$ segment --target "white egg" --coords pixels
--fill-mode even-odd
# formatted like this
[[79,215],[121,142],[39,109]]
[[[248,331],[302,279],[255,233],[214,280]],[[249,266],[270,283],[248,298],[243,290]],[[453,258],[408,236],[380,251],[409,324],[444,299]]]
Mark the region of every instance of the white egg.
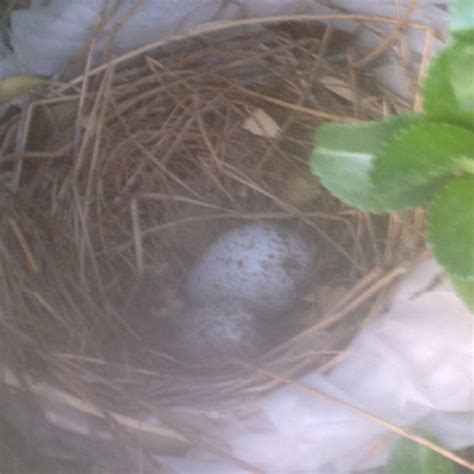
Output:
[[183,345],[184,349],[196,355],[209,357],[222,355],[233,356],[242,356],[255,355],[258,347],[257,340],[258,338],[256,324],[254,317],[243,305],[237,302],[223,302],[207,304],[190,309],[181,316],[177,322],[178,326],[178,339]]
[[219,237],[197,261],[186,282],[186,290],[190,300],[200,303],[223,300],[239,300],[252,310],[275,314],[288,308],[294,303],[299,291],[308,281],[313,263],[312,253],[307,243],[301,238],[277,225],[253,223],[230,230]]

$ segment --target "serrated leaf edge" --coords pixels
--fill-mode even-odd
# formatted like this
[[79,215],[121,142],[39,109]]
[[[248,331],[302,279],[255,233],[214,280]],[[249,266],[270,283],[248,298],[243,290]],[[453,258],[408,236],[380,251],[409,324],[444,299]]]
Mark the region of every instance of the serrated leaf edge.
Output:
[[[438,246],[433,243],[432,237],[433,227],[432,229],[433,224],[431,218],[431,209],[437,205],[442,197],[442,193],[456,182],[458,179],[453,179],[440,189],[434,196],[432,201],[430,210],[428,214],[427,225],[426,223],[427,231],[428,243],[432,250],[435,257],[443,267],[447,270],[449,274],[453,276],[470,282],[474,282],[474,276],[471,277],[459,274],[446,266],[443,262],[438,259]],[[462,179],[464,178],[457,178]]]
[[388,211],[378,209],[377,207],[361,207],[355,200],[347,199],[345,195],[344,196],[331,188],[323,178],[319,177],[321,183],[330,193],[344,204],[350,207],[355,208],[363,212],[370,213],[379,214],[383,214]]
[[[433,127],[454,130],[461,130],[469,134],[474,134],[471,130],[445,122],[440,122],[427,119],[427,121],[412,125],[399,131],[398,133],[394,134],[392,138],[386,141],[375,154],[372,168],[370,174],[370,178],[373,185],[376,189],[378,185],[375,181],[374,176],[376,172],[377,162],[383,162],[383,154],[392,143],[396,141],[403,141],[409,133],[411,133],[423,127]],[[442,178],[440,174],[427,170],[425,176],[429,176],[435,178]],[[420,180],[417,184],[429,184],[424,180]],[[413,183],[417,185],[416,180],[409,183]],[[451,161],[456,162],[455,157]],[[474,152],[472,160],[474,161]],[[471,157],[466,157],[467,159],[471,159]]]
[[[433,84],[436,84],[437,76],[441,75],[437,68],[440,68],[443,62],[449,62],[449,53],[464,42],[462,39],[454,39],[450,44],[431,60],[425,80],[422,85],[421,90],[424,100],[424,111],[429,119],[436,120],[448,120],[454,124],[461,125],[471,130],[474,130],[474,113],[471,113],[450,108],[447,113],[441,114],[437,111],[439,104],[428,99],[435,96],[436,89]],[[452,86],[448,80],[446,80],[446,86],[449,87],[449,93],[455,95]]]
[[[348,206],[353,207],[367,213],[382,214],[397,212],[405,212],[414,209],[413,205],[402,208],[391,208],[384,206],[372,206],[361,208],[358,203],[353,200],[347,199],[343,195],[332,189],[330,184],[331,180],[326,178],[319,173],[314,164],[313,155],[317,153],[318,147],[317,137],[322,127],[337,127],[345,129],[350,128],[360,128],[362,126],[369,128],[376,127],[383,123],[387,123],[400,121],[408,119],[417,119],[422,120],[423,116],[419,114],[407,112],[409,113],[402,113],[377,120],[372,120],[363,122],[347,123],[328,122],[321,125],[316,132],[315,146],[310,156],[310,169],[313,175],[317,176],[324,187],[335,197]],[[419,124],[411,124],[412,127]],[[369,181],[371,172],[369,170]],[[375,157],[377,152],[373,153]]]
[[[310,156],[310,168],[313,175],[317,176],[324,187],[335,197],[343,203],[347,205],[368,213],[384,213],[385,211],[378,210],[376,207],[366,208],[361,208],[359,204],[355,201],[350,199],[346,199],[346,196],[341,194],[331,186],[332,180],[321,175],[315,166],[313,157],[318,151],[318,135],[322,127],[326,128],[329,127],[345,129],[351,128],[355,129],[360,127],[361,125],[368,128],[375,127],[381,122],[377,120],[358,123],[337,123],[331,122],[322,124],[318,129],[316,133],[316,144]],[[392,117],[389,117],[385,120],[398,119],[397,115]]]

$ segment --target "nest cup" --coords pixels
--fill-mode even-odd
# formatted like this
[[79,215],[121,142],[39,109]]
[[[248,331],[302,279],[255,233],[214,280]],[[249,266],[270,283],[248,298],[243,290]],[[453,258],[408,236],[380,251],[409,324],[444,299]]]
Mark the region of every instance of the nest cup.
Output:
[[[420,215],[392,218],[370,216],[341,205],[310,175],[309,164],[316,130],[322,122],[370,120],[418,107],[418,72],[401,50],[407,24],[393,22],[394,30],[374,51],[354,51],[350,35],[317,18],[240,22],[166,40],[86,70],[79,78],[51,86],[46,97],[34,101],[23,112],[12,114],[2,125],[3,144],[0,166],[13,177],[3,189],[0,234],[0,347],[2,351],[3,396],[9,420],[18,425],[14,410],[29,411],[51,430],[48,443],[36,443],[50,454],[53,436],[70,436],[56,455],[75,458],[81,438],[102,446],[101,462],[116,460],[139,449],[148,456],[183,453],[193,445],[202,445],[205,431],[191,430],[174,415],[183,407],[204,407],[224,401],[238,412],[239,399],[258,399],[287,381],[316,370],[327,371],[341,360],[344,349],[365,322],[382,310],[387,289],[419,247]],[[306,292],[271,332],[271,339],[254,360],[224,359],[217,370],[210,370],[206,361],[189,361],[174,340],[168,323],[181,315],[186,306],[183,284],[192,264],[221,232],[249,222],[276,222],[293,230],[313,246],[318,262]],[[400,99],[374,80],[374,67],[389,59],[403,65],[411,98]],[[338,20],[377,33],[382,20],[342,15]],[[416,236],[407,248],[401,224]],[[160,425],[141,423],[151,417],[159,418]]]

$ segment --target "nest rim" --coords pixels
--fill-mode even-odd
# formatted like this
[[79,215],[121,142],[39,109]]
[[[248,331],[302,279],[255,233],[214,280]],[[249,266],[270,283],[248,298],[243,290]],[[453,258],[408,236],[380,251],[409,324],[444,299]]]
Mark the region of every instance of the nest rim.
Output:
[[[399,262],[387,267],[375,266],[356,282],[345,297],[318,323],[302,331],[303,336],[327,329],[331,324],[336,324],[370,300],[370,319],[382,310],[386,299],[386,291],[392,283],[408,269],[407,261]],[[284,372],[282,377],[274,374],[282,374],[282,366],[277,364],[270,365],[302,334],[294,335],[290,341],[274,348],[254,365],[244,361],[235,361],[238,368],[237,373],[244,374],[245,382],[236,385],[221,377],[216,379],[213,390],[219,389],[221,396],[225,398],[239,390],[242,396],[262,396],[284,383],[283,379],[297,377],[309,369]],[[57,104],[67,100],[67,91],[74,91],[79,105],[86,95],[88,85],[96,75],[103,74],[103,85],[111,80],[110,73],[114,68],[129,61],[133,63],[135,59],[172,42],[189,41],[190,34],[178,35],[171,39],[162,40],[138,49],[90,70],[65,84],[54,86],[52,98],[38,100],[35,106],[43,107],[47,104]],[[400,25],[397,20],[383,19],[358,15],[327,15],[321,16],[300,15],[293,17],[248,20],[236,22],[232,27],[279,23],[283,21],[328,21],[332,20],[355,21],[379,21]],[[38,266],[27,242],[24,229],[16,220],[11,218],[6,221],[9,229],[20,248],[20,254],[30,271]],[[26,151],[20,148],[11,153],[5,151],[0,163],[25,160],[34,160],[45,157],[45,151]],[[401,226],[399,219],[390,218],[387,224],[389,247],[385,255],[393,253]],[[309,113],[309,109],[299,105],[290,109],[295,113],[305,113],[323,120],[353,121],[353,117],[327,113]],[[196,37],[215,32],[226,31],[230,25],[217,25],[195,33]],[[319,368],[323,371],[329,370],[341,360],[341,353],[339,352]],[[261,100],[260,105],[267,103],[277,106],[294,105],[277,99],[272,101],[257,94],[253,97]],[[15,375],[9,373],[10,386],[22,387],[23,382]],[[73,143],[52,152],[52,156],[63,154],[74,149]],[[85,406],[100,404],[97,398],[85,396]],[[127,425],[133,419],[133,414],[129,417],[119,409],[121,419]],[[424,29],[428,35],[434,36],[433,29],[415,23],[414,27]],[[419,96],[417,91],[412,102],[415,110],[419,107]],[[424,57],[420,69],[420,78],[423,75],[428,59]],[[420,232],[420,215],[414,217],[418,223],[417,232]],[[202,384],[209,388],[209,379],[204,378]],[[26,384],[31,387],[36,387],[36,382],[31,381]],[[23,149],[28,140],[23,136]],[[107,410],[111,408],[111,404],[105,404]],[[22,367],[17,360],[14,365]],[[186,404],[189,399],[185,398],[182,403]],[[29,112],[34,109],[30,105]],[[268,372],[274,376],[269,377]],[[99,415],[100,411],[94,414]]]

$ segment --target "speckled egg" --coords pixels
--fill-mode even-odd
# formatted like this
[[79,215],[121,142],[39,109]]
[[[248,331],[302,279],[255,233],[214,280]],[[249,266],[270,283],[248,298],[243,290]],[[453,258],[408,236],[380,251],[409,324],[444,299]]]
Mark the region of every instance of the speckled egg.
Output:
[[218,302],[195,307],[185,312],[178,321],[178,341],[183,345],[184,349],[199,356],[211,357],[220,355],[231,356],[251,356],[256,354],[258,350],[258,334],[254,317],[240,302]]
[[297,235],[277,225],[253,223],[227,231],[211,244],[201,258],[197,261],[186,282],[187,296],[193,301],[200,303],[223,300],[239,300],[252,310],[269,314],[276,314],[290,307],[298,296],[298,292],[305,287],[310,277],[313,263],[312,253],[307,243]]

